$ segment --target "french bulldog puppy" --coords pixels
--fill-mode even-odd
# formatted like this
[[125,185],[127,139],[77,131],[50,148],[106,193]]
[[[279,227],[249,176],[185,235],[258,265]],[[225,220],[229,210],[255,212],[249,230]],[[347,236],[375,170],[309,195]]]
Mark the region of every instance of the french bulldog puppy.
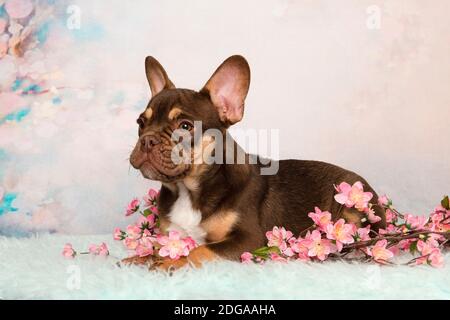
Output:
[[[361,212],[341,206],[333,199],[336,192],[334,186],[344,181],[351,184],[360,180],[364,185],[364,189],[373,193],[372,203],[377,204],[377,194],[360,175],[334,165],[318,161],[296,160],[267,161],[246,153],[237,144],[227,132],[228,128],[242,119],[244,112],[244,103],[250,86],[250,68],[243,56],[235,55],[225,59],[200,91],[176,88],[159,62],[154,57],[147,57],[145,61],[146,75],[153,95],[146,109],[137,119],[139,137],[130,158],[131,165],[140,171],[145,178],[160,181],[162,186],[158,203],[162,230],[178,230],[185,236],[191,236],[199,245],[188,257],[176,261],[164,260],[159,264],[162,269],[177,268],[189,263],[199,267],[205,261],[220,258],[238,261],[242,252],[254,250],[266,244],[265,233],[275,226],[283,226],[297,235],[313,224],[308,215],[316,206],[333,214],[333,219],[343,218],[362,226],[367,224]],[[371,227],[376,230],[385,226],[385,211],[374,205],[375,214],[382,219]],[[144,262],[145,258],[135,258],[126,262]],[[224,161],[205,161],[218,158]],[[184,135],[173,135],[182,131]]]

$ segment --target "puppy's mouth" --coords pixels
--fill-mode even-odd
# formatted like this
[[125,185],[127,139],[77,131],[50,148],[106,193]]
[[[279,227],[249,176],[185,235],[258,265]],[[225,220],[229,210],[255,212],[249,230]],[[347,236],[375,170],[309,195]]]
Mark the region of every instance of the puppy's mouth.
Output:
[[155,180],[168,183],[171,182],[175,182],[180,180],[184,178],[189,172],[190,166],[186,165],[182,166],[177,166],[173,168],[158,168],[152,161],[148,160],[141,163],[139,169],[144,177],[151,180]]
[[133,167],[141,172],[144,177],[151,180],[155,180],[163,182],[174,182],[184,178],[188,173],[190,169],[190,164],[183,163],[179,164],[175,164],[170,157],[170,152],[162,152],[158,151],[148,152],[143,152],[139,149],[135,148],[130,157],[130,162]]

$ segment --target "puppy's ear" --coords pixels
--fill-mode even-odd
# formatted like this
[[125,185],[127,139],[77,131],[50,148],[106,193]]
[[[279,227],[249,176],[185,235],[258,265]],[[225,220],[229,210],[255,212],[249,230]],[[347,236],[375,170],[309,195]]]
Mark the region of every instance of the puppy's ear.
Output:
[[153,57],[150,56],[146,58],[145,63],[146,74],[151,90],[153,96],[157,95],[160,92],[165,89],[170,89],[175,88],[174,84],[169,79],[166,72],[159,62]]
[[213,103],[216,107],[222,121],[227,124],[234,124],[242,119],[244,111],[244,103],[249,89],[250,81],[250,68],[245,58],[239,55],[234,55],[225,60],[214,73],[200,92],[208,93]]

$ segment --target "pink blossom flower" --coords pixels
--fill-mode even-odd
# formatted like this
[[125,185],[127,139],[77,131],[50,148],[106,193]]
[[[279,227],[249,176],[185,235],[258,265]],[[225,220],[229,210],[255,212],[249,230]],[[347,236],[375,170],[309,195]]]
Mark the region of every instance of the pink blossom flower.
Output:
[[126,231],[128,238],[130,238],[136,240],[140,238],[142,234],[142,232],[141,228],[136,225],[129,225],[126,230]]
[[145,196],[144,197],[144,201],[145,205],[153,214],[158,215],[159,215],[159,211],[157,205],[157,200],[159,196],[159,191],[156,191],[155,189],[151,189],[147,192],[149,193]]
[[406,214],[404,215],[405,219],[405,223],[407,224],[408,228],[414,230],[419,229],[423,229],[429,220],[429,218],[425,216],[414,216],[410,214]]
[[438,248],[434,248],[427,259],[429,264],[434,267],[442,267],[444,264],[444,259],[441,252]]
[[135,250],[137,247],[139,243],[139,241],[135,239],[128,237],[126,237],[123,241],[123,242],[125,246],[128,250]]
[[330,240],[324,239],[323,240],[321,234],[318,230],[314,230],[310,235],[308,240],[312,240],[311,241],[308,248],[309,249],[308,254],[308,256],[313,257],[317,257],[318,259],[322,261],[326,259],[329,254],[335,252],[335,249],[332,244]]
[[157,205],[157,199],[159,195],[159,191],[158,191],[154,189],[149,189],[148,193],[143,197],[146,207],[156,207]]
[[159,211],[157,206],[151,206],[153,207],[149,207],[150,211],[155,215],[159,215]]
[[183,240],[189,251],[190,251],[197,247],[197,245],[194,239],[190,237],[187,237],[183,239]]
[[450,217],[450,210],[443,207],[442,205],[438,205],[433,211],[432,215],[437,214],[443,214],[447,217]]
[[64,246],[62,253],[62,255],[66,258],[74,258],[76,254],[75,250],[73,249],[72,244],[68,243]]
[[136,198],[129,203],[126,209],[126,216],[129,216],[133,214],[139,209],[140,205],[140,201]]
[[334,197],[337,202],[344,205],[349,208],[354,207],[360,211],[364,211],[368,206],[368,202],[372,199],[373,195],[371,192],[364,192],[363,188],[363,184],[358,181],[351,186],[345,182],[340,183],[337,187],[336,185],[335,188],[338,193]]
[[151,214],[147,216],[140,215],[138,219],[137,225],[142,229],[153,229],[156,225],[156,216],[153,214]]
[[440,246],[440,241],[445,241],[445,237],[440,236],[442,235],[434,234],[428,234],[426,235],[423,234],[419,235],[419,241],[423,241],[424,242],[432,248],[435,248]]
[[152,255],[154,252],[154,242],[156,242],[156,238],[147,233],[145,233],[143,237],[138,241],[138,244],[135,250],[136,250],[136,254],[141,257],[146,257],[144,256]]
[[271,259],[269,260],[283,262],[287,262],[287,259],[283,257],[276,253],[270,253],[269,258]]
[[374,210],[370,208],[366,208],[365,210],[367,217],[370,223],[376,223],[380,221],[381,221],[381,217],[375,215],[375,211]]
[[381,206],[387,206],[389,203],[390,202],[387,196],[385,195],[378,197],[378,204]]
[[331,221],[332,217],[330,212],[326,211],[322,211],[317,207],[315,207],[315,212],[310,212],[308,215],[321,230],[324,231],[329,223],[331,223]]
[[420,257],[416,260],[416,264],[429,264],[434,267],[442,267],[444,263],[444,260],[441,252],[439,248],[434,245],[437,245],[433,242],[428,243],[422,240],[418,240],[417,245],[417,250],[419,251],[422,256]]
[[433,249],[437,247],[433,244],[435,243],[429,243],[425,241],[421,240],[418,240],[417,243],[417,249],[422,255],[426,255],[430,254]]
[[240,259],[241,257],[241,262],[245,264],[251,263],[253,258],[253,255],[249,252],[244,252],[244,254],[243,252],[241,256]]
[[415,265],[420,265],[427,264],[428,262],[428,256],[421,256],[417,258],[416,258],[414,262]]
[[355,233],[355,226],[350,224],[346,224],[344,219],[339,219],[336,223],[332,224],[331,223],[327,225],[326,234],[328,239],[336,241],[336,246],[339,253],[342,249],[344,244],[350,244],[355,242],[353,236]]
[[443,232],[450,231],[450,210],[447,210],[441,206],[438,206],[435,210],[430,216],[431,223],[430,230],[439,232]]
[[105,256],[109,255],[109,250],[106,244],[104,243],[102,243],[99,247],[98,255],[99,254],[101,256]]
[[97,251],[97,245],[95,244],[90,244],[88,247],[88,249],[89,253],[95,255]]
[[107,256],[109,255],[109,251],[107,245],[104,243],[102,243],[102,244],[98,246],[94,244],[89,245],[88,249],[90,254],[95,255],[103,256]]
[[292,232],[288,231],[283,227],[279,228],[280,227],[274,227],[272,231],[268,231],[266,232],[266,236],[268,240],[268,246],[274,246],[280,248],[280,250],[286,250],[287,248],[287,244],[286,242],[293,236]]
[[393,224],[388,224],[386,228],[387,229],[379,229],[379,231],[378,231],[380,235],[392,234],[400,232],[399,228]]
[[400,253],[400,249],[399,244],[395,245],[394,245],[389,248],[389,249],[393,254],[395,256],[399,254]]
[[397,221],[398,219],[397,214],[396,214],[390,209],[386,209],[386,222],[388,223],[392,223]]
[[404,239],[406,240],[401,240],[397,245],[397,247],[401,250],[406,251],[410,250],[411,246],[412,243],[416,241],[413,239]]
[[370,249],[368,253],[373,257],[375,261],[381,263],[385,263],[394,256],[392,252],[388,249],[386,248],[387,244],[387,240],[383,239],[385,240],[380,240],[371,248]]
[[280,250],[282,254],[288,257],[291,257],[295,255],[295,251],[293,250],[292,245],[295,245],[295,242],[298,240],[294,237],[291,237],[287,242],[285,249],[281,250],[280,248]]
[[357,231],[357,236],[358,240],[362,241],[366,241],[371,239],[370,235],[370,225],[366,226],[368,227],[362,228],[358,228]]
[[[293,238],[290,240],[290,244],[291,250],[297,254],[299,259],[303,261],[309,261],[310,257],[308,256],[309,248],[312,242],[312,240],[307,239],[303,239],[301,237],[297,239]],[[308,238],[311,235],[307,235]]]
[[178,259],[182,256],[188,256],[189,252],[189,249],[185,242],[181,239],[179,231],[170,231],[168,236],[158,235],[157,239],[158,243],[162,246],[159,251],[159,256],[164,257],[168,256],[172,259]]
[[125,237],[124,233],[120,228],[116,228],[114,229],[113,238],[115,240],[123,240]]

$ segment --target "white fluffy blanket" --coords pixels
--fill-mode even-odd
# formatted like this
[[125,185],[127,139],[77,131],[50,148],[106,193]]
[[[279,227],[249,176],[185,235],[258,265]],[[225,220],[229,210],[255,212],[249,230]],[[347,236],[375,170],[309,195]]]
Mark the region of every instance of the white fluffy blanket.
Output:
[[[279,263],[269,263],[265,265],[242,265],[238,263],[225,261],[205,264],[203,268],[180,270],[171,276],[162,272],[150,272],[137,266],[120,268],[116,264],[118,257],[125,257],[126,253],[121,244],[113,241],[110,235],[82,236],[43,235],[27,238],[0,237],[0,299],[253,299],[397,299],[450,299],[450,254],[445,255],[446,266],[442,268],[397,266],[393,267],[380,267],[376,265],[338,262],[312,263],[291,262],[287,264]],[[65,260],[61,255],[62,246],[67,242],[71,242],[77,250],[86,249],[89,244],[104,241],[110,246],[111,257],[78,256],[73,260]]]

